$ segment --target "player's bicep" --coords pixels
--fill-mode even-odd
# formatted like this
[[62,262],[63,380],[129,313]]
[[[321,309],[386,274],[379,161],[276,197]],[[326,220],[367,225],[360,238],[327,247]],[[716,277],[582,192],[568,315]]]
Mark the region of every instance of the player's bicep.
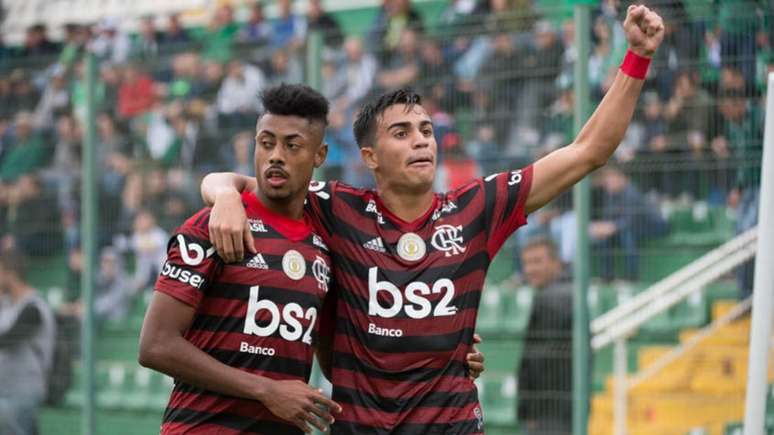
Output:
[[159,292],[154,292],[143,323],[143,329],[142,336],[155,334],[166,336],[181,335],[190,328],[192,322],[195,314],[195,308],[165,293]]
[[526,202],[525,209],[528,214],[540,208],[571,187],[595,168],[581,155],[579,147],[572,144],[554,151],[537,161],[533,166],[533,175],[532,184]]

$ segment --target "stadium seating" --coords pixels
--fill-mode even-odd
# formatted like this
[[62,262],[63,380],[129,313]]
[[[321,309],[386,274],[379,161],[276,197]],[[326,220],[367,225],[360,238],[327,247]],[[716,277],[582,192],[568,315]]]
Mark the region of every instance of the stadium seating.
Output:
[[[742,418],[748,354],[747,343],[749,335],[750,320],[748,316],[722,327],[653,376],[630,390],[628,401],[628,421],[629,433],[684,434],[695,428],[701,428],[709,435],[733,433],[736,427],[727,423]],[[612,380],[608,380],[607,390],[594,395],[589,434],[596,435],[612,434]],[[638,368],[646,367],[672,348],[668,346],[647,346],[638,351]],[[712,304],[712,319],[718,319],[734,307],[735,302],[719,300]],[[680,342],[685,342],[697,332],[695,328],[686,328],[679,333]],[[769,418],[774,423],[773,401],[770,397]],[[675,313],[692,308],[687,307],[676,307]],[[774,370],[769,373],[769,381],[774,377]]]

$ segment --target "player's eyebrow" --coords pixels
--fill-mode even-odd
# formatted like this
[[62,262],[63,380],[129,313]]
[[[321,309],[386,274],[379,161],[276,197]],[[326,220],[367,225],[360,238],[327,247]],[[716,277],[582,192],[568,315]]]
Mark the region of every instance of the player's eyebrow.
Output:
[[[412,124],[411,122],[407,121],[403,121],[399,122],[396,122],[388,126],[387,129],[388,130],[395,128],[410,128]],[[419,129],[428,125],[433,126],[432,121],[425,119],[426,120],[422,120],[419,124]]]
[[[274,138],[278,137],[275,133],[270,130],[266,129],[261,129],[256,136],[256,138],[260,137],[262,135],[268,135]],[[290,140],[297,139],[297,138],[304,139],[303,135],[299,133],[291,133],[282,137],[286,140]]]

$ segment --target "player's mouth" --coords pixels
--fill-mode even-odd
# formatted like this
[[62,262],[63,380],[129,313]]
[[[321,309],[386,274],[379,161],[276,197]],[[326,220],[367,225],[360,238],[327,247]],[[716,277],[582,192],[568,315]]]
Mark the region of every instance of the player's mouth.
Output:
[[428,167],[433,165],[434,160],[432,156],[417,156],[409,159],[407,165],[410,167]]
[[288,180],[289,176],[284,170],[277,168],[270,168],[264,172],[265,178],[271,187],[279,188],[283,186]]

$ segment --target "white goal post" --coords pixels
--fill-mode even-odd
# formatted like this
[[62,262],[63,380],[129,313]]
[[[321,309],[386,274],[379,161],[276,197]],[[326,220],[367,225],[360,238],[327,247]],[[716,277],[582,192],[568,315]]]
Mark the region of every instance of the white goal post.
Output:
[[757,250],[755,265],[752,317],[749,345],[748,375],[745,408],[744,435],[763,435],[766,404],[768,358],[770,350],[772,327],[772,312],[774,308],[774,72],[768,75],[768,87],[765,117],[765,125],[761,171],[761,182]]

